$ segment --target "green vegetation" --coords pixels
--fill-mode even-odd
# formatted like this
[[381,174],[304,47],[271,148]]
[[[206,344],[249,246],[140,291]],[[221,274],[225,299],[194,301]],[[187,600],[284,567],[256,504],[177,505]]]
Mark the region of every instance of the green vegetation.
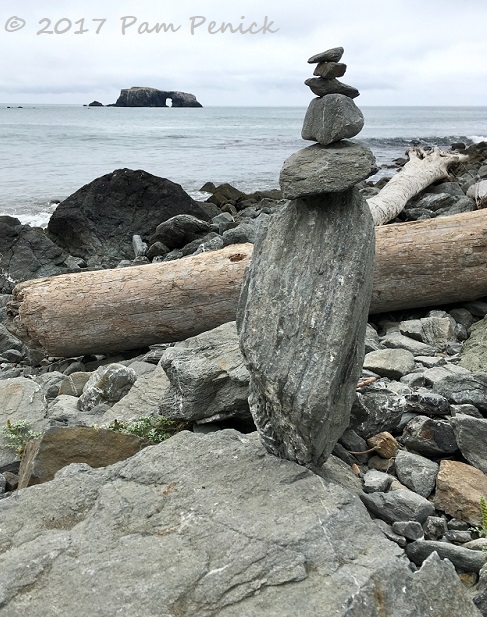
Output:
[[155,443],[159,443],[167,439],[177,433],[190,427],[186,422],[171,420],[162,416],[148,417],[142,418],[136,421],[126,422],[115,420],[110,425],[105,428],[119,432],[134,435]]
[[2,429],[1,434],[5,438],[7,447],[15,450],[20,458],[22,455],[28,441],[41,437],[42,433],[32,431],[28,423],[24,420],[17,422],[12,422],[8,419],[6,426]]
[[481,527],[476,527],[470,529],[479,535],[478,537],[487,538],[487,500],[483,495],[480,499],[481,519]]

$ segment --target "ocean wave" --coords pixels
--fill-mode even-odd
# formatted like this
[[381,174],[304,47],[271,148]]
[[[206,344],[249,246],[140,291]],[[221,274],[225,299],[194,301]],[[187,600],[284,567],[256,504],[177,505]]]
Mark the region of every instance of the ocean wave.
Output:
[[[469,137],[465,136],[452,135],[450,136],[407,137],[397,137],[391,138],[383,137],[379,138],[369,137],[361,137],[357,139],[370,147],[393,148],[408,148],[412,146],[431,146],[450,147],[452,143],[462,142],[468,145],[475,143],[476,136]],[[478,136],[478,142],[485,138]]]
[[487,136],[485,136],[479,135],[481,136],[475,135],[471,135],[473,136],[469,136],[468,140],[469,139],[474,143],[487,142]]

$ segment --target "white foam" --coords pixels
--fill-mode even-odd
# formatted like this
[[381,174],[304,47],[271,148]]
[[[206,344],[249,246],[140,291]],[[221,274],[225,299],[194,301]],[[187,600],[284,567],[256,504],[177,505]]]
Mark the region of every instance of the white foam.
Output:
[[487,136],[482,136],[475,135],[471,136],[468,136],[469,139],[472,140],[473,143],[479,143],[483,141],[487,141]]

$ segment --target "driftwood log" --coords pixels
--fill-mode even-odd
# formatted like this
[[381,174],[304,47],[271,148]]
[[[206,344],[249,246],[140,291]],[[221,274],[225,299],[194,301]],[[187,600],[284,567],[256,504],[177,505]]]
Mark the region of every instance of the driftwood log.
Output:
[[[45,349],[50,355],[64,357],[136,348],[155,343],[181,340],[234,319],[243,275],[252,253],[252,244],[243,244],[170,262],[120,269],[64,275],[27,281],[16,286],[8,311],[7,327],[29,345]],[[396,224],[376,228],[376,258],[371,313],[444,304],[477,299],[487,295],[487,210],[440,218]]]

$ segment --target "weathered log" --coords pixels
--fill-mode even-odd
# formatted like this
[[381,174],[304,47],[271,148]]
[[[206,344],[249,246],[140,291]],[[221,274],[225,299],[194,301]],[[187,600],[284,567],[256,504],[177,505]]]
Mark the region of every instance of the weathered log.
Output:
[[452,164],[468,161],[468,155],[443,151],[436,147],[430,151],[419,148],[412,148],[408,150],[409,160],[404,166],[385,186],[376,196],[368,199],[367,201],[376,225],[381,225],[392,220],[400,213],[411,198],[437,180],[448,177],[448,169]]
[[[175,261],[130,268],[73,274],[27,281],[16,286],[9,308],[8,328],[30,345],[44,347],[53,356],[70,356],[96,352],[125,350],[159,342],[180,340],[234,319],[243,274],[252,254],[252,245],[244,244]],[[376,260],[371,313],[473,300],[487,295],[487,210],[481,210],[447,217],[396,224],[376,228]]]

